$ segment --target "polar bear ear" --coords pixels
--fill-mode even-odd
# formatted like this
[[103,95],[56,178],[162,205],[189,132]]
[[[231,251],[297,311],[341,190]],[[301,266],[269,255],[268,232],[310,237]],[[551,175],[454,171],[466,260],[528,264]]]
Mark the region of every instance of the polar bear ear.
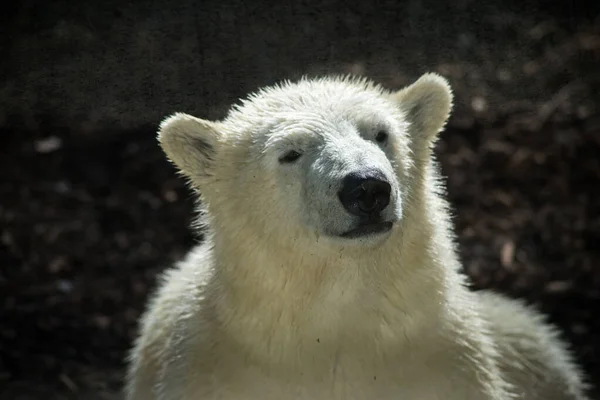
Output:
[[408,120],[411,124],[410,133],[414,141],[420,142],[427,145],[436,139],[437,135],[443,128],[450,115],[452,107],[453,96],[451,88],[447,80],[441,76],[434,73],[428,73],[423,75],[415,82],[407,87],[396,92],[392,95],[394,99],[405,113]]
[[160,125],[158,139],[162,148],[170,160],[186,175],[191,178],[208,176],[212,174],[211,170],[215,160],[216,152],[216,148],[220,134],[218,124],[213,122],[200,119],[184,113],[175,113],[164,120]]

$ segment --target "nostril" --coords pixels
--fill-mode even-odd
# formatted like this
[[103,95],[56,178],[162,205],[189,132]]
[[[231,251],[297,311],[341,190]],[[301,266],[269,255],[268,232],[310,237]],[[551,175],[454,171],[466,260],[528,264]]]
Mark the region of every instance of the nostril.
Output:
[[384,181],[372,179],[368,179],[361,186],[360,196],[357,199],[360,210],[367,214],[379,213],[389,205],[391,189],[390,184]]

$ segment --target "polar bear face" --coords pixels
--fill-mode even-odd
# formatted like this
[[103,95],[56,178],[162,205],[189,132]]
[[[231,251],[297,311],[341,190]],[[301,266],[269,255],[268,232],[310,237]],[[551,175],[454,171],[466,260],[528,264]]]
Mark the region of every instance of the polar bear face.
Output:
[[398,92],[388,92],[368,81],[349,78],[328,78],[290,83],[260,91],[231,111],[225,120],[218,122],[205,121],[185,114],[176,114],[163,121],[158,137],[165,152],[201,193],[211,225],[222,234],[228,232],[231,238],[244,234],[257,238],[269,237],[271,243],[291,246],[324,244],[329,247],[383,243],[395,230],[401,229],[405,204],[411,197],[412,181],[419,167],[429,156],[430,145],[448,117],[451,105],[451,93],[445,79],[429,73],[412,85]]
[[276,117],[277,123],[267,128],[269,135],[258,135],[255,151],[261,154],[261,171],[272,178],[270,197],[276,204],[286,204],[286,219],[307,229],[304,235],[313,233],[317,237],[342,241],[354,241],[363,242],[385,239],[402,216],[402,183],[409,154],[402,138],[406,127],[397,111],[387,102],[372,92],[363,91],[340,96],[334,95],[335,89],[330,94],[314,91],[298,95],[305,97],[303,104],[296,109],[287,112],[285,117]]

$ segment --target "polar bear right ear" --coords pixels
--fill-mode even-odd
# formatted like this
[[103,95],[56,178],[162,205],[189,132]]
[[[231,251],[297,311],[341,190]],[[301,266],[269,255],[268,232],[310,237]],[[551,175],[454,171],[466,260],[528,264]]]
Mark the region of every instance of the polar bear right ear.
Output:
[[432,73],[428,73],[423,75],[412,84],[396,92],[392,95],[394,100],[405,113],[411,125],[411,135],[414,141],[418,144],[428,145],[436,139],[437,135],[443,128],[450,115],[453,101],[453,94],[450,86],[447,80],[438,74]]
[[216,148],[220,134],[218,124],[213,122],[200,119],[184,113],[175,113],[164,120],[160,125],[158,136],[159,143],[169,159],[186,175],[191,178],[212,175],[212,168],[215,160],[216,152]]

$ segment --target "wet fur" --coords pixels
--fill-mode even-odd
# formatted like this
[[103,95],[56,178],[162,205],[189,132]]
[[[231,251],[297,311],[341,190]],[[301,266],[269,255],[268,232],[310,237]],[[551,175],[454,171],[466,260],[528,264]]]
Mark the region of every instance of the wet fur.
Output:
[[[430,73],[407,88],[391,93],[365,80],[345,77],[301,80],[260,91],[232,110],[225,120],[213,123],[178,113],[163,122],[158,138],[167,155],[181,170],[201,196],[206,237],[184,260],[165,272],[141,319],[140,334],[129,357],[127,400],[256,399],[329,399],[505,400],[584,400],[582,375],[556,331],[533,309],[494,293],[469,291],[461,274],[443,189],[431,149],[450,114],[452,95],[446,80]],[[331,176],[277,175],[274,152],[282,151],[291,143],[301,147],[309,132],[321,131],[321,150],[336,141],[338,154],[362,146],[367,159],[395,175],[397,212],[402,218],[385,240],[361,243],[337,241],[320,234],[327,227],[339,233],[354,222],[334,207],[327,208],[326,188],[336,181]],[[370,127],[361,130],[362,138],[348,134],[345,122],[355,114],[367,125],[378,121],[369,107],[387,117],[395,139],[385,152],[367,143]],[[324,158],[322,171],[337,171],[340,167],[331,160],[337,152],[307,155]],[[281,129],[297,135],[266,134]],[[327,136],[343,125],[345,131]],[[307,186],[318,188],[302,194]]]

